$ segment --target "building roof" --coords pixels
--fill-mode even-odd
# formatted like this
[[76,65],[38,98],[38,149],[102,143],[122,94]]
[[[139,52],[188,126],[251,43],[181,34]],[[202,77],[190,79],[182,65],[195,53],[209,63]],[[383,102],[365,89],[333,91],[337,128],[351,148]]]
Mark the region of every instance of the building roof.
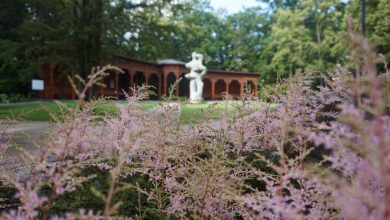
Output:
[[256,72],[251,72],[235,71],[231,71],[217,70],[209,69],[208,72],[220,73],[225,74],[235,74],[250,75],[260,75],[260,73]]
[[179,61],[180,60],[170,59],[161,59],[163,60],[158,60],[157,64],[158,63],[160,65],[185,65],[185,62]]
[[[173,59],[166,59],[158,60],[157,63],[153,62],[136,59],[128,56],[119,55],[115,55],[118,57],[122,57],[121,58],[138,62],[155,65],[180,65],[184,66],[185,64],[185,62]],[[223,74],[233,74],[252,75],[260,75],[260,73],[254,72],[233,71],[216,70],[210,69],[209,69],[208,72],[220,73]]]

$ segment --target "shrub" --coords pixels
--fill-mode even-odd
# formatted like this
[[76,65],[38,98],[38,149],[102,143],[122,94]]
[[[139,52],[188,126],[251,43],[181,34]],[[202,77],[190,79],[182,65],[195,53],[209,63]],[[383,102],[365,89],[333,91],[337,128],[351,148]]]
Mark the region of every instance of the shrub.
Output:
[[205,121],[197,124],[183,125],[179,119],[175,105],[162,105],[160,109],[144,111],[137,107],[137,103],[148,96],[144,87],[133,91],[127,98],[127,105],[117,105],[118,115],[100,115],[92,114],[97,102],[84,102],[86,90],[107,75],[106,70],[119,70],[110,66],[94,71],[88,82],[82,81],[86,88],[79,94],[78,106],[70,111],[52,132],[47,145],[41,147],[41,152],[37,157],[21,152],[27,163],[28,177],[22,177],[7,169],[2,172],[3,181],[16,190],[20,205],[6,210],[2,213],[4,219],[110,219],[114,218],[159,219],[369,219],[388,219],[390,215],[390,119],[385,110],[390,103],[386,91],[387,85],[381,85],[375,69],[377,58],[366,40],[348,31],[352,45],[351,49],[357,60],[363,60],[360,73],[352,74],[348,69],[340,68],[322,80],[326,83],[313,90],[313,81],[317,76],[309,74],[298,74],[284,81],[281,87],[285,92],[272,97],[273,101],[279,103],[277,108],[272,108],[270,104],[244,93],[241,100],[232,101],[236,111],[226,114],[217,122]]
[[22,94],[0,94],[0,103],[12,103],[25,102],[35,100],[34,95],[32,94],[28,94],[27,96]]

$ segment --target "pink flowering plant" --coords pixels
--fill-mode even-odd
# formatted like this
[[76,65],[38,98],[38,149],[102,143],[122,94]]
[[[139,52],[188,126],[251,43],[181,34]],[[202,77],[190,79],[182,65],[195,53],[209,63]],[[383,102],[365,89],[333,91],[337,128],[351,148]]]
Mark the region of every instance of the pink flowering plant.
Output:
[[[156,108],[144,111],[139,106],[139,102],[150,95],[147,87],[134,88],[124,104],[116,103],[116,113],[96,114],[102,100],[84,101],[89,89],[100,82],[111,71],[121,71],[111,66],[95,69],[86,81],[80,78],[74,87],[84,87],[78,94],[79,99],[76,109],[59,104],[65,113],[54,125],[48,140],[35,155],[20,150],[19,163],[1,167],[1,180],[3,185],[11,188],[16,192],[2,200],[2,218],[7,219],[234,219],[390,219],[390,74],[385,65],[384,73],[379,74],[376,65],[383,59],[375,54],[365,39],[351,31],[346,33],[351,45],[353,68],[338,67],[335,72],[322,75],[299,73],[279,83],[274,89],[283,93],[261,94],[267,102],[251,95],[249,90],[238,100],[233,100],[226,93],[226,104],[228,111],[222,111],[219,120],[206,120],[209,111],[205,111],[205,120],[191,124],[184,123],[178,116],[180,110],[177,104],[163,102]],[[0,150],[4,153],[9,139],[4,131],[0,137],[1,141]]]

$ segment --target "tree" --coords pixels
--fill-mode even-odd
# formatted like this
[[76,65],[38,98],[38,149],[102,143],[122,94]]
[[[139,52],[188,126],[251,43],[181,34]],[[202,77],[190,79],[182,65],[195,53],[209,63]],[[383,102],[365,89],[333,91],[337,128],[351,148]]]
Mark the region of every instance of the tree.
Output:
[[262,76],[266,83],[274,83],[280,77],[285,77],[291,74],[295,73],[295,71],[306,66],[308,60],[313,54],[315,46],[311,40],[310,35],[310,30],[304,25],[304,15],[303,11],[295,10],[277,10],[275,17],[275,21],[272,25],[271,34],[269,35],[267,44],[262,56],[264,68],[265,72],[262,72]]
[[265,39],[268,35],[270,31],[270,27],[269,25],[270,21],[268,13],[256,7],[254,8],[249,8],[243,11],[228,17],[226,21],[227,25],[231,30],[228,32],[230,45],[229,46],[229,54],[230,60],[227,61],[226,67],[231,70],[252,71],[261,71],[261,67],[257,64],[261,58],[261,54],[264,49]]
[[275,83],[278,77],[282,78],[294,73],[298,68],[307,71],[313,71],[326,72],[333,68],[336,64],[345,62],[346,58],[345,53],[346,49],[345,42],[343,39],[344,15],[346,4],[339,0],[320,1],[318,0],[303,0],[298,2],[290,1],[266,1],[270,4],[276,5],[276,10],[271,17],[271,31],[269,35],[265,37],[265,48],[261,55],[261,60],[259,65],[263,67],[262,75],[266,83]]
[[[119,51],[124,47],[126,29],[122,27],[130,20],[126,14],[131,7],[129,2],[125,0],[38,0],[17,0],[4,2],[5,7],[0,10],[2,18],[1,28],[8,31],[1,31],[0,46],[1,83],[9,85],[2,91],[7,93],[16,92],[27,92],[29,89],[20,89],[20,85],[26,84],[37,73],[38,67],[44,63],[59,65],[64,75],[75,72],[85,77],[93,66],[99,65],[102,60]],[[17,82],[9,73],[17,73],[18,78]],[[10,81],[14,82],[11,86]],[[17,18],[12,20],[9,18]]]
[[314,0],[306,0],[302,2],[301,9],[305,14],[305,23],[311,33],[311,39],[315,42],[316,50],[316,57],[312,59],[307,68],[312,70],[324,72],[329,71],[338,63],[342,63],[346,61],[346,45],[343,37],[345,13],[346,4],[339,0],[330,0],[326,1]]
[[[22,0],[9,1],[5,0],[1,0],[0,3],[1,7],[0,12],[0,93],[8,93],[25,92],[27,87],[26,82],[26,77],[28,62],[24,60],[22,44],[17,33],[17,27],[22,23],[26,16],[27,12],[24,7]],[[19,88],[19,91],[14,91],[15,88]]]
[[288,9],[292,9],[296,8],[299,4],[299,0],[259,0],[257,1],[263,2],[268,4],[270,8],[274,11],[278,11],[276,10],[281,9],[285,10]]

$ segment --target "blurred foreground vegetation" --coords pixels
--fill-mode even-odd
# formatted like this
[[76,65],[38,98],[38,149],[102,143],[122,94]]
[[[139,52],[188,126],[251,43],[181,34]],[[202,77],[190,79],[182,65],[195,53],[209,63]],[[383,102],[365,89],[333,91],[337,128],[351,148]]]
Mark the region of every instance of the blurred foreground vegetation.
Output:
[[[205,64],[211,69],[250,71],[261,73],[260,86],[274,83],[280,78],[284,78],[301,70],[327,72],[334,69],[337,64],[346,64],[347,60],[346,42],[344,38],[346,17],[352,17],[356,25],[360,24],[360,0],[291,0],[260,0],[257,7],[249,8],[233,14],[212,8],[209,0],[179,0],[144,0],[138,1],[116,0],[39,0],[1,0],[0,13],[0,94],[20,93],[27,95],[30,91],[30,79],[37,77],[38,67],[44,63],[56,64],[60,74],[65,76],[74,71],[84,77],[88,75],[90,69],[117,54],[127,55],[136,58],[152,61],[165,58],[170,58],[187,61],[192,51],[196,51],[205,55]],[[390,1],[386,0],[367,1],[367,37],[377,45],[378,52],[390,56]]]

